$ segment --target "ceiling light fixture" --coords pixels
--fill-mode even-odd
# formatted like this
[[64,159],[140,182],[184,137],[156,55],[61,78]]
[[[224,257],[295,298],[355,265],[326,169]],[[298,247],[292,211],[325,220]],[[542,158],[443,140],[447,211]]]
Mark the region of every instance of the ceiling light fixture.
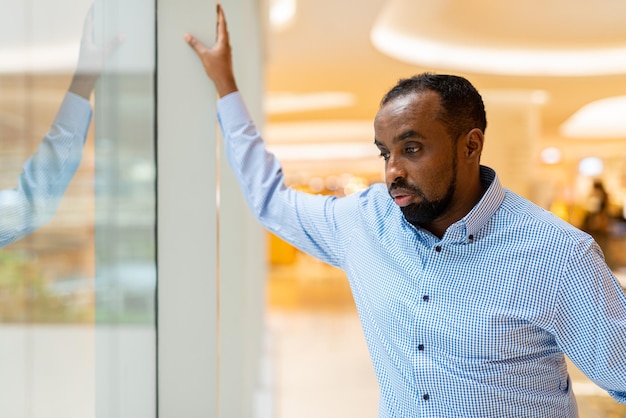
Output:
[[305,121],[291,122],[271,123],[267,124],[264,130],[264,137],[268,144],[311,144],[347,142],[359,142],[369,147],[371,153],[375,153],[376,149],[374,145],[374,133],[373,122],[370,120],[318,120],[316,121]]
[[549,165],[554,165],[560,163],[562,159],[562,153],[560,149],[555,147],[547,147],[542,150],[540,154],[540,158],[542,163]]
[[343,160],[347,161],[367,159],[375,161],[378,157],[377,151],[373,144],[353,143],[339,143],[329,144],[324,144],[268,145],[268,150],[275,154],[280,161],[318,161]]
[[524,76],[581,76],[618,74],[626,72],[626,47],[571,50],[562,49],[534,49],[485,47],[455,44],[397,32],[392,28],[377,24],[371,32],[371,41],[378,50],[396,59],[423,67],[479,73]]
[[616,96],[592,102],[584,106],[580,109],[565,122],[561,126],[560,131],[562,136],[572,138],[603,138],[607,139],[626,138],[626,120],[624,116],[626,113],[626,96]]
[[579,173],[584,176],[593,177],[599,176],[603,172],[604,168],[603,162],[600,158],[594,157],[583,158],[579,163],[578,168]]
[[270,0],[270,22],[273,29],[278,30],[285,30],[293,22],[296,12],[296,0]]
[[348,107],[356,104],[356,98],[353,93],[343,92],[329,92],[302,93],[276,92],[271,92],[266,95],[264,106],[266,113],[271,114],[290,113],[333,108]]

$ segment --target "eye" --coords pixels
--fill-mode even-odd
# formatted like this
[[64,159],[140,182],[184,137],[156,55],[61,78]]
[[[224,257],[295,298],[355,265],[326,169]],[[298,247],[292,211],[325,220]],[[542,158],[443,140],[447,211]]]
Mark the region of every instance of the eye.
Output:
[[406,147],[405,150],[406,153],[415,153],[419,151],[419,147],[415,146],[408,146],[410,147]]
[[381,151],[379,156],[382,158],[386,161],[388,160],[390,156],[389,153],[390,152],[382,151]]

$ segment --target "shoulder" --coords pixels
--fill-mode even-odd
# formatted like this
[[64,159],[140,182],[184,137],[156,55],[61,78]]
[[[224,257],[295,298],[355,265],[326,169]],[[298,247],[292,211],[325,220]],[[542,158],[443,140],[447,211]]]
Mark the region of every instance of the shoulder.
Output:
[[593,242],[592,237],[556,215],[511,191],[506,188],[504,200],[495,216],[495,221],[498,226],[527,239],[531,239],[538,244],[543,243],[553,245],[557,244],[577,246],[584,242],[589,243]]

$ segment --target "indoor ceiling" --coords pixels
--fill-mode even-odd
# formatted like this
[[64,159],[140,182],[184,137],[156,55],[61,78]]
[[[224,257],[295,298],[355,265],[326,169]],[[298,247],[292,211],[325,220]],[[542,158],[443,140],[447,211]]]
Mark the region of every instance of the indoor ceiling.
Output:
[[[277,26],[267,25],[266,64],[267,119],[264,136],[286,166],[320,172],[383,172],[373,144],[373,121],[381,96],[400,79],[424,71],[453,73],[465,76],[487,97],[516,97],[535,101],[540,110],[541,122],[540,145],[593,150],[597,156],[621,156],[626,162],[626,132],[616,135],[597,128],[590,130],[602,138],[585,140],[566,138],[561,134],[562,125],[585,105],[605,98],[617,104],[616,96],[626,97],[626,0],[526,0],[516,2],[501,0],[259,0],[274,5],[288,5],[282,11],[283,23]],[[89,0],[61,0],[63,7],[56,1],[36,0],[32,2],[10,2],[19,9],[0,16],[0,72],[13,70],[21,60],[10,54],[13,43],[23,41],[24,32],[19,30],[27,11],[31,9],[32,42],[65,46],[50,49],[55,60],[46,63],[47,67],[63,66],[73,68],[76,58],[77,38]],[[50,32],[43,23],[62,12],[72,15],[52,21],[63,21],[58,30]],[[600,109],[604,126],[609,126],[617,116]],[[626,119],[626,99],[617,118],[623,129]],[[234,55],[245,54],[244,46],[234,45]],[[132,21],[132,26],[153,24],[152,19],[140,22]],[[576,124],[573,133],[584,133]],[[69,7],[65,4],[75,3],[81,7]],[[151,33],[142,28],[139,33]]]
[[[346,142],[371,145],[373,140],[372,122],[381,97],[398,79],[424,71],[452,73],[465,76],[484,94],[502,92],[541,92],[541,141],[581,145],[580,140],[562,138],[560,126],[584,105],[604,98],[626,95],[626,3],[622,0],[604,0],[593,2],[581,0],[528,0],[515,2],[498,0],[296,0],[293,19],[269,30],[266,73],[268,119],[266,137],[269,143],[278,148],[302,142],[309,144]],[[327,161],[322,168],[331,171],[345,169],[355,162],[364,163],[364,159],[345,158],[347,153],[359,153],[359,147],[342,153],[339,149],[328,149],[327,153],[307,151],[314,159]],[[594,144],[609,144],[607,152],[614,153],[626,138],[625,133],[616,139],[599,141]],[[391,43],[386,48],[376,36],[382,32]],[[275,0],[275,5],[289,0]],[[533,65],[525,65],[537,58]]]

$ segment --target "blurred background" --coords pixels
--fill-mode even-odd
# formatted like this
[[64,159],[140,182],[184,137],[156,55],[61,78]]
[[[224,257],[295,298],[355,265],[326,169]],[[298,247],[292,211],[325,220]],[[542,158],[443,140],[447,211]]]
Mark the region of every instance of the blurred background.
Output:
[[[485,98],[488,122],[483,162],[498,171],[502,184],[595,236],[616,276],[626,288],[626,25],[626,3],[620,0],[581,1],[415,0],[254,0],[222,3],[232,25],[235,66],[240,80],[259,75],[260,105],[255,114],[269,147],[282,161],[289,186],[308,192],[344,196],[382,180],[383,164],[373,143],[373,121],[382,95],[400,79],[425,71],[460,74],[471,80]],[[96,1],[97,36],[103,40],[123,31],[128,37],[101,80],[93,100],[96,121],[89,134],[82,163],[53,221],[28,237],[0,250],[0,417],[154,417],[157,409],[157,348],[156,125],[156,4],[151,1]],[[262,267],[254,272],[263,286],[253,297],[261,299],[258,317],[261,325],[258,366],[250,367],[259,382],[252,413],[221,416],[296,417],[376,417],[378,400],[377,386],[348,284],[342,272],[316,261],[268,233],[248,244],[264,253]],[[4,0],[0,11],[0,187],[13,188],[22,166],[44,136],[64,96],[76,62],[83,21],[90,4],[88,0]],[[626,417],[626,409],[570,366],[582,417]],[[182,22],[194,18],[193,2],[181,2]],[[238,14],[251,14],[259,30],[243,26]],[[223,337],[222,355],[238,346]],[[239,85],[245,98],[258,99],[244,84]],[[247,226],[236,223],[229,231],[234,235]],[[258,63],[251,66],[248,57],[258,54]],[[181,281],[188,268],[180,265]]]
[[[590,232],[601,245],[611,269],[626,288],[626,103],[626,29],[621,18],[626,12],[625,2],[609,0],[593,4],[582,1],[553,1],[371,0],[366,1],[274,0],[270,2],[266,55],[265,138],[282,162],[290,185],[312,193],[347,195],[382,180],[383,165],[373,144],[373,120],[382,97],[398,80],[425,71],[457,74],[468,78],[484,96],[488,122],[482,163],[495,168],[503,184],[576,226]],[[310,258],[271,236],[268,296],[269,322],[274,333],[279,367],[276,380],[281,391],[277,409],[282,417],[346,416],[376,417],[376,386],[348,285],[342,273]],[[607,396],[570,364],[581,417],[626,417],[626,408]],[[235,45],[234,55],[245,53],[245,45]]]

